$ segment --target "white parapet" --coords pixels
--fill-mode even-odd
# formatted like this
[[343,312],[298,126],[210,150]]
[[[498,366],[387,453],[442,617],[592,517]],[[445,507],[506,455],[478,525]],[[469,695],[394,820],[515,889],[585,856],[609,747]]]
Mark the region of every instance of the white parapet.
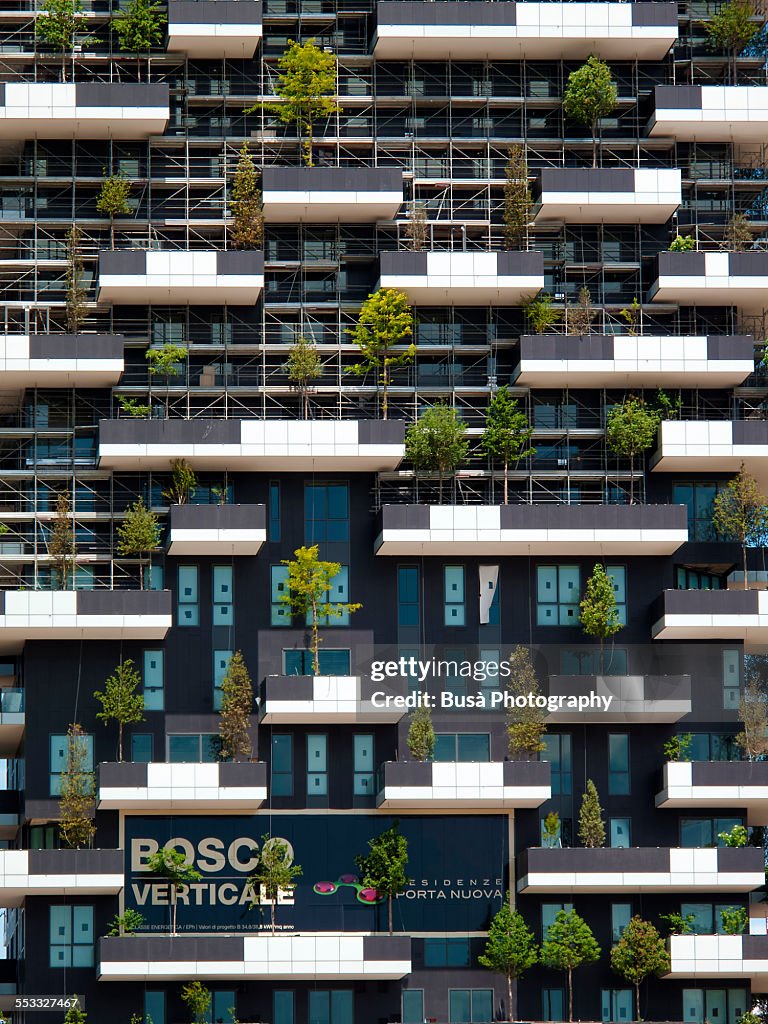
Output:
[[37,138],[52,139],[76,138],[80,140],[99,139],[140,139],[164,133],[169,120],[169,90],[167,85],[156,83],[9,83],[0,83],[0,138],[22,140]]

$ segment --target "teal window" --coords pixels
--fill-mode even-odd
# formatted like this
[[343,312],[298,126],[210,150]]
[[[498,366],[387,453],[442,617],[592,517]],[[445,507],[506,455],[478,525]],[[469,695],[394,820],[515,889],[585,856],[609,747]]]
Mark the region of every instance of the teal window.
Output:
[[270,592],[271,610],[270,625],[275,626],[291,626],[291,612],[289,606],[281,601],[281,597],[288,594],[288,589],[289,570],[287,566],[279,565],[273,565],[270,569]]
[[633,989],[623,989],[602,989],[602,1014],[601,1021],[606,1022],[628,1022],[633,1020]]
[[173,763],[209,763],[218,761],[221,744],[218,734],[193,733],[189,734],[170,734],[167,739],[168,749],[168,762]]
[[273,796],[293,796],[293,735],[285,733],[273,733],[271,744],[271,782],[270,791]]
[[[319,675],[326,676],[350,676],[350,649],[325,649],[321,647],[318,658],[319,670]],[[285,649],[283,653],[284,671],[285,675],[313,675],[313,654],[311,650],[303,649]]]
[[629,817],[615,818],[609,818],[609,846],[612,848],[629,848],[631,845],[631,821]]
[[[66,770],[68,760],[69,742],[67,734],[57,734],[50,737],[50,766],[49,783],[51,796],[59,796],[60,792],[62,775]],[[94,768],[93,736],[85,733],[79,740],[84,755],[83,768],[86,772],[92,772]]]
[[233,566],[213,566],[213,626],[233,626]]
[[150,763],[152,760],[153,744],[153,735],[150,733],[133,733],[131,736],[131,761],[135,763]]
[[308,994],[309,1018],[308,1024],[354,1024],[353,1003],[353,992],[349,990],[316,991],[310,990]]
[[347,542],[349,538],[349,487],[344,483],[332,484],[306,484],[304,489],[305,509],[304,531],[306,544],[329,542]]
[[546,1021],[561,1022],[565,1021],[565,1005],[564,992],[562,988],[544,988],[542,991],[542,1020]]
[[274,1024],[295,1024],[295,993],[291,990],[277,990],[273,992],[273,1018]]
[[465,571],[463,566],[444,566],[444,625],[449,626],[465,626]]
[[94,966],[94,919],[93,906],[55,906],[49,907],[49,967],[54,968],[88,968]]
[[573,903],[542,903],[541,908],[542,936],[542,941],[545,940],[550,927],[554,923],[558,913],[561,911],[568,913],[573,910]]
[[537,626],[575,626],[579,625],[580,571],[578,566],[570,565],[546,565],[537,567]]
[[681,818],[680,825],[681,847],[688,848],[701,848],[724,847],[725,843],[719,838],[721,832],[730,832],[735,825],[744,823],[742,817],[719,817],[717,818]]
[[682,903],[680,913],[683,918],[690,918],[690,931],[695,934],[725,934],[723,924],[722,911],[736,911],[741,904],[725,904],[691,903]]
[[307,738],[307,797],[328,796],[328,768],[327,745],[327,734],[309,734]]
[[222,691],[223,684],[233,652],[232,650],[214,650],[213,655],[213,710],[220,711],[222,703],[223,689]]
[[238,1019],[235,1012],[236,1006],[235,992],[232,990],[214,990],[211,994],[212,998],[207,1017],[206,1024],[232,1024],[232,1021]]
[[542,738],[545,748],[540,756],[542,760],[550,762],[552,796],[568,795],[572,794],[572,747],[570,734],[545,734]]
[[143,658],[144,709],[154,711],[164,710],[164,650],[144,650]]
[[704,1024],[708,1022],[723,1024],[737,1024],[745,1012],[751,1008],[751,1003],[746,990],[742,988],[720,989],[708,989],[697,988],[683,990],[682,995],[683,1008],[682,1019],[685,1024]]
[[415,566],[399,566],[397,580],[398,588],[398,626],[418,626],[420,621],[419,606],[419,569]]
[[[271,481],[269,485],[268,505],[269,519],[269,542],[278,542],[281,538],[281,500],[280,483],[277,481]],[[293,993],[285,993],[293,998]]]
[[690,589],[713,590],[724,589],[723,579],[721,577],[711,573],[680,566],[676,568],[676,589]]
[[166,1024],[165,992],[161,990],[149,990],[144,992],[144,1014],[145,1020],[151,1020],[153,1024]]
[[490,762],[490,735],[483,733],[438,733],[435,738],[434,760],[441,762]]
[[687,507],[689,536],[692,541],[713,541],[719,538],[713,525],[714,500],[722,485],[714,482],[687,482],[675,484],[673,488],[673,496],[672,500],[674,504],[682,504]]
[[609,734],[608,740],[609,752],[609,766],[608,791],[610,795],[628,795],[630,791],[630,765],[629,734]]
[[492,1024],[493,1018],[493,989],[454,989],[449,991],[449,1024]]
[[470,944],[468,938],[458,937],[449,937],[445,938],[424,938],[424,968],[457,968],[470,966]]
[[611,939],[613,943],[617,943],[621,937],[632,916],[632,905],[628,903],[611,903]]
[[617,613],[619,621],[622,625],[626,625],[627,621],[626,569],[622,566],[614,566],[608,565],[606,568],[606,574],[612,583]]
[[723,679],[723,708],[727,710],[739,710],[741,692],[740,681],[741,652],[737,650],[723,650],[722,655]]
[[178,609],[177,618],[179,626],[199,626],[199,572],[197,566],[178,566]]
[[402,1011],[401,1016],[403,1024],[424,1024],[425,1017],[424,990],[420,989],[412,989],[402,991]]
[[[350,602],[349,577],[349,566],[342,565],[338,573],[331,579],[327,600],[333,604],[344,604]],[[348,611],[342,610],[338,615],[318,616],[318,624],[322,626],[348,626],[350,621],[350,615]],[[307,625],[311,625],[311,614],[307,613]]]
[[370,734],[355,734],[353,738],[354,758],[354,775],[353,792],[355,796],[372,796],[374,792],[374,736]]
[[152,565],[149,569],[149,590],[164,590],[164,567],[161,565]]
[[626,649],[615,647],[611,644],[605,646],[603,650],[586,647],[581,648],[563,649],[560,654],[560,663],[561,673],[565,675],[602,675],[623,676],[628,674],[628,653]]

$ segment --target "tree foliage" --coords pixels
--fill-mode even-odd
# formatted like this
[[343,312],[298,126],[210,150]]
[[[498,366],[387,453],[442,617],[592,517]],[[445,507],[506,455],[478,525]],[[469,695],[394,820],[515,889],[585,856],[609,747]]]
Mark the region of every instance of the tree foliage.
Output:
[[508,472],[510,463],[516,463],[535,454],[537,450],[529,443],[534,433],[526,415],[519,407],[517,399],[512,398],[506,385],[498,389],[492,398],[487,411],[484,431],[480,440],[480,446],[489,458],[499,460],[504,466],[504,504],[508,504]]
[[233,219],[229,231],[229,239],[233,249],[246,250],[260,249],[263,245],[264,227],[264,217],[261,191],[258,186],[257,172],[246,140],[240,150],[232,184],[230,205]]
[[57,496],[56,515],[51,525],[47,543],[48,553],[53,562],[56,584],[56,588],[61,590],[68,589],[70,585],[74,586],[74,578],[76,547],[71,501],[69,491],[63,491]]
[[540,951],[533,934],[521,914],[511,906],[509,892],[500,910],[495,914],[490,923],[486,945],[483,953],[477,958],[480,965],[504,977],[507,983],[508,1009],[509,1020],[515,1019],[513,1015],[512,999],[513,981],[522,977],[526,971],[537,964],[540,958]]
[[[307,166],[313,166],[313,147],[314,125],[320,119],[335,115],[340,108],[337,99],[337,57],[317,46],[315,39],[309,39],[303,44],[288,39],[288,48],[278,60],[279,75],[275,85],[275,92],[280,101],[263,104],[264,108],[284,123],[295,126],[303,140],[302,151]],[[263,107],[260,103],[245,112],[251,113]]]
[[573,971],[579,967],[593,963],[599,959],[601,950],[589,926],[574,910],[568,911],[560,910],[546,933],[541,951],[542,962],[549,968],[566,972],[568,995],[568,1020],[573,1021],[572,979]]
[[537,334],[544,334],[546,330],[558,324],[561,319],[561,311],[554,306],[554,301],[551,295],[547,293],[543,293],[538,296],[530,298],[524,304],[524,312],[531,329]]
[[59,834],[61,841],[66,847],[78,849],[91,846],[96,830],[94,822],[95,808],[95,775],[88,767],[88,754],[87,735],[79,724],[74,723],[69,726],[67,733],[65,766],[60,778],[59,801]]
[[754,236],[748,217],[742,213],[734,213],[726,225],[721,249],[727,251],[742,252],[753,248]]
[[162,496],[172,504],[186,504],[197,486],[197,477],[185,458],[178,458],[171,461],[171,479],[167,489],[162,492]]
[[171,379],[182,375],[184,371],[182,366],[188,358],[188,349],[184,346],[167,342],[158,347],[151,347],[146,350],[145,355],[148,365],[150,380],[157,377],[165,379],[165,412],[167,418],[169,409],[169,392]]
[[593,781],[589,778],[586,785],[586,791],[583,795],[579,815],[579,822],[578,837],[583,847],[590,848],[600,848],[605,846],[606,833],[602,810],[597,789]]
[[303,869],[298,865],[293,863],[288,846],[281,840],[267,834],[262,837],[262,845],[257,866],[249,879],[249,884],[255,891],[259,890],[270,903],[272,933],[275,934],[275,910],[280,894],[294,887],[294,879],[303,874]]
[[319,556],[319,546],[315,544],[309,547],[303,546],[294,551],[294,560],[281,560],[288,568],[288,591],[279,595],[279,601],[287,606],[291,614],[309,617],[312,634],[313,672],[319,675],[319,626],[322,619],[338,619],[347,614],[353,613],[361,608],[362,604],[329,600],[331,585],[342,569],[340,563],[321,560]]
[[114,937],[133,934],[143,926],[145,922],[143,915],[138,911],[128,907],[123,914],[116,915],[110,923],[107,936]]
[[434,754],[435,742],[435,735],[430,706],[420,706],[411,713],[407,738],[407,743],[411,756],[416,760],[422,762],[431,760]]
[[593,141],[593,167],[597,167],[597,132],[600,119],[609,115],[615,110],[618,99],[618,92],[609,67],[606,63],[594,56],[590,56],[584,65],[570,73],[566,86],[563,102],[563,107],[566,115],[573,120],[590,127]]
[[[506,725],[509,754],[512,759],[535,756],[544,751],[545,747],[543,736],[546,731],[544,709],[527,704],[523,707],[512,706],[507,711]],[[541,690],[528,648],[518,644],[509,656],[510,672],[506,686],[508,692],[514,696],[540,695]]]
[[405,439],[405,454],[417,472],[437,472],[439,477],[439,499],[442,504],[443,482],[446,474],[453,473],[465,461],[468,451],[468,442],[466,438],[466,426],[456,409],[445,404],[440,403],[424,410],[417,421],[407,428]]
[[67,266],[65,278],[66,300],[65,320],[68,332],[74,334],[78,334],[87,314],[87,292],[83,285],[83,275],[84,271],[80,245],[82,234],[79,228],[73,224],[67,234]]
[[200,880],[202,876],[192,865],[188,864],[184,853],[171,847],[164,846],[147,858],[147,871],[168,881],[172,895],[171,903],[172,909],[172,934],[176,934],[178,896],[189,884]]
[[375,889],[378,893],[387,896],[389,933],[393,933],[393,899],[404,890],[407,882],[408,846],[407,839],[399,832],[399,821],[395,820],[390,828],[368,841],[369,853],[355,856],[355,862],[360,871],[362,884],[367,887]]
[[763,545],[768,537],[768,498],[762,492],[756,479],[746,471],[743,462],[738,474],[727,483],[726,487],[719,491],[714,499],[712,521],[716,531],[726,537],[736,540],[741,547],[742,557],[744,590],[748,589],[747,549],[750,544]]
[[87,1019],[87,1015],[80,1007],[78,1004],[72,1006],[68,1009],[64,1019],[64,1024],[86,1024]]
[[104,691],[95,691],[93,696],[101,705],[101,711],[97,712],[96,717],[104,722],[105,726],[111,721],[116,721],[118,728],[118,761],[123,762],[123,730],[125,725],[144,721],[144,698],[141,686],[141,677],[136,669],[132,659],[127,659],[118,663],[112,674],[106,679]]
[[566,309],[566,323],[567,333],[571,335],[587,335],[591,333],[593,322],[597,314],[592,304],[590,289],[584,286],[579,289],[577,305]]
[[303,416],[307,420],[309,412],[309,390],[312,381],[320,378],[323,373],[323,366],[321,357],[315,344],[302,336],[298,338],[289,351],[286,365],[287,375],[292,387],[301,395]]
[[[600,562],[594,565],[592,573],[587,581],[585,597],[580,601],[580,623],[585,634],[599,639],[601,644],[601,652],[604,641],[612,637],[622,628],[616,602],[613,580],[608,576],[605,568]],[[600,670],[603,671],[602,656]]]
[[249,758],[252,754],[252,745],[249,732],[254,698],[253,685],[241,651],[235,651],[230,660],[222,684],[222,696],[219,721],[219,734],[221,741],[221,758]]
[[654,925],[635,914],[625,928],[619,941],[612,949],[610,954],[611,968],[635,988],[635,998],[636,1020],[640,1020],[640,984],[650,976],[660,977],[670,970],[670,959],[665,942]]
[[[157,515],[145,506],[143,499],[141,495],[128,509],[123,522],[117,525],[117,551],[119,555],[128,557],[136,555],[143,556],[160,546],[161,530]],[[142,589],[145,585],[145,567],[142,563],[141,570]]]
[[756,676],[751,676],[744,687],[739,706],[739,718],[743,727],[736,737],[736,742],[750,761],[756,760],[768,753],[768,704],[763,687]]
[[736,57],[753,39],[760,27],[755,20],[757,12],[752,0],[727,0],[704,24],[710,48],[714,50],[723,50],[728,54],[732,85],[736,83]]
[[533,212],[533,199],[529,183],[529,174],[525,147],[520,144],[513,144],[508,150],[505,174],[503,216],[505,241],[508,248],[526,250],[528,243],[528,232]]
[[651,448],[655,442],[660,420],[659,412],[645,403],[641,397],[629,396],[621,404],[612,408],[608,413],[606,431],[606,441],[608,449],[614,454],[628,459],[630,463],[630,504],[634,504],[634,472],[635,460]]
[[429,224],[425,204],[413,199],[409,205],[407,222],[404,233],[411,251],[421,251],[426,247],[429,237]]
[[412,362],[416,354],[416,346],[412,342],[404,348],[400,347],[413,335],[413,312],[406,294],[396,289],[382,288],[368,295],[361,308],[356,326],[346,330],[360,350],[361,361],[350,368],[350,372],[360,375],[373,371],[377,376],[377,382],[382,388],[382,416],[386,421],[388,413],[388,384],[392,370]]
[[96,204],[97,211],[110,218],[110,242],[113,249],[115,245],[115,236],[114,223],[116,217],[130,214],[131,210],[128,200],[131,193],[132,183],[120,173],[107,174],[105,170]]
[[212,992],[198,980],[187,983],[182,987],[180,995],[182,1001],[190,1014],[192,1024],[206,1024],[212,1000]]
[[66,81],[66,56],[74,54],[75,46],[85,47],[98,41],[87,30],[87,22],[81,0],[45,0],[45,5],[35,22],[35,34],[42,42],[61,55],[61,80]]
[[694,237],[690,235],[682,236],[678,234],[669,245],[669,252],[684,252],[696,250],[696,241]]
[[161,5],[153,0],[130,0],[124,9],[113,18],[113,26],[118,37],[120,50],[135,54],[139,62],[142,55],[148,56],[152,48],[159,46],[163,41],[167,17]]

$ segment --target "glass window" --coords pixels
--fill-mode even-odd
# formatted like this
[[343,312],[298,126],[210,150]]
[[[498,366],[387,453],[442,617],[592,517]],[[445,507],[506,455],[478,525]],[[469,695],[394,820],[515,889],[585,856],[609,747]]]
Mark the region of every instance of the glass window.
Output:
[[493,991],[489,989],[454,989],[449,991],[449,1024],[490,1024],[493,1020]]
[[565,1018],[565,1002],[563,989],[559,988],[544,988],[542,991],[542,1019],[545,1021],[564,1022]]
[[374,792],[374,737],[370,734],[355,734],[353,738],[354,754],[354,776],[353,793],[357,796],[372,796]]
[[622,566],[611,566],[609,564],[606,568],[606,574],[612,583],[617,612],[621,625],[626,625],[627,621],[627,608],[626,569]]
[[49,911],[49,966],[53,968],[82,967],[94,967],[94,930],[92,906],[50,906]]
[[750,1006],[750,1002],[746,990],[737,988],[731,989],[699,989],[684,989],[682,994],[683,1006],[682,1020],[688,1024],[735,1024]]
[[676,568],[676,589],[692,589],[715,590],[724,589],[724,581],[721,577],[709,572],[708,572],[680,566]]
[[167,739],[168,745],[168,762],[173,763],[209,763],[217,761],[221,746],[220,737],[216,734],[169,734]]
[[278,733],[272,735],[271,749],[272,753],[271,772],[272,776],[270,790],[273,796],[293,796],[293,736],[289,734],[282,734]]
[[698,541],[713,541],[717,539],[717,535],[713,525],[713,505],[715,497],[722,485],[712,482],[699,482],[693,483],[687,482],[673,485],[673,503],[686,505],[688,512],[688,526],[690,539]]
[[[349,566],[342,565],[336,575],[332,578],[327,594],[327,600],[332,604],[344,604],[350,602],[349,575]],[[348,611],[342,610],[339,614],[324,616],[318,616],[318,625],[325,626],[348,626],[350,621],[350,615]],[[306,619],[307,625],[311,625],[311,614],[308,613]]]
[[629,818],[609,818],[609,844],[611,848],[629,848],[631,845],[631,824]]
[[425,1017],[424,1000],[424,990],[420,989],[402,990],[402,1024],[424,1024]]
[[274,1024],[295,1024],[295,995],[294,991],[288,990],[276,990],[273,994],[273,1018]]
[[[50,766],[49,783],[51,796],[59,796],[60,792],[62,774],[66,771],[69,747],[68,736],[64,734],[55,734],[50,736]],[[80,739],[84,752],[84,758],[83,767],[86,772],[92,772],[94,767],[93,735],[85,734]]]
[[178,625],[183,626],[199,626],[198,566],[178,566]]
[[703,848],[722,847],[726,844],[719,837],[720,832],[730,832],[733,827],[738,824],[743,824],[743,818],[737,817],[725,817],[716,819],[696,818],[682,818],[680,822],[681,848],[692,848],[699,847]]
[[223,682],[226,675],[229,663],[233,655],[233,650],[214,650],[213,655],[213,709],[219,712],[221,708],[223,691],[222,690]]
[[[281,502],[280,483],[272,480],[269,484],[269,542],[278,542],[281,538]],[[292,997],[294,993],[287,993]]]
[[289,570],[287,566],[273,565],[270,570],[270,592],[271,612],[270,625],[275,626],[291,626],[291,614],[289,606],[280,600],[281,596],[287,594],[288,588]]
[[164,590],[164,567],[161,565],[153,565],[149,567],[149,590]]
[[304,525],[305,541],[308,545],[325,542],[345,542],[349,540],[349,489],[346,483],[332,484],[305,484],[305,520]]
[[546,937],[550,926],[554,923],[558,913],[561,911],[570,912],[573,908],[573,903],[542,903],[541,908],[542,932],[542,942]]
[[309,1016],[309,1024],[354,1024],[353,1009],[353,994],[351,990],[340,990],[322,991],[310,990],[308,994]]
[[152,1024],[165,1024],[166,1020],[165,1003],[165,992],[160,990],[147,990],[144,994],[144,1016],[147,1021],[151,1019]]
[[233,622],[233,566],[213,566],[213,626],[231,626]]
[[327,735],[323,734],[307,735],[307,796],[328,796],[327,748]]
[[468,967],[470,963],[470,944],[468,938],[458,937],[448,938],[424,938],[424,968]]
[[[318,660],[321,676],[350,676],[350,661],[351,653],[349,649],[326,649],[320,648]],[[285,649],[283,653],[284,671],[285,675],[313,675],[313,654],[311,650]]]
[[722,654],[723,676],[723,708],[727,710],[738,710],[740,701],[740,676],[741,654],[739,650],[724,650]]
[[616,648],[612,644],[607,646],[603,650],[584,647],[572,649],[563,649],[560,654],[561,673],[565,675],[602,675],[623,676],[628,674],[628,653],[626,649]]
[[629,795],[630,789],[629,734],[609,734],[609,768],[608,791],[610,795]]
[[540,755],[542,760],[549,761],[551,765],[551,784],[553,797],[559,795],[570,795],[572,791],[572,772],[571,739],[570,734],[546,734],[541,738],[546,748]]
[[153,744],[153,735],[150,733],[133,733],[131,736],[131,761],[137,763],[150,763],[152,760]]
[[444,625],[449,626],[465,626],[464,566],[444,566]]
[[398,586],[398,626],[419,626],[419,571],[417,566],[399,566],[397,580]]
[[444,762],[490,762],[490,734],[475,734],[437,733],[435,740],[434,760]]
[[237,1019],[235,1011],[236,1007],[235,992],[231,990],[212,991],[212,999],[208,1014],[208,1020],[209,1024],[230,1024]]
[[143,657],[144,709],[155,711],[164,710],[164,650],[144,650]]
[[621,937],[632,916],[632,906],[628,903],[611,903],[611,937],[613,943],[617,943]]
[[633,1020],[633,994],[632,989],[602,989],[602,1022],[620,1022]]
[[546,626],[575,626],[579,625],[580,571],[578,566],[566,565],[537,566],[537,625]]

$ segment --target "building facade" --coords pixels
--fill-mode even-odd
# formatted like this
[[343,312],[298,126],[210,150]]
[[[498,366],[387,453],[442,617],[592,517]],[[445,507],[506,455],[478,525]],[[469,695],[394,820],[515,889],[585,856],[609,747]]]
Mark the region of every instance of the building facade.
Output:
[[[735,55],[707,43],[714,3],[325,0],[168,0],[164,38],[147,56],[121,50],[111,0],[87,0],[63,53],[46,44],[36,0],[15,0],[0,11],[0,632],[0,736],[8,783],[0,798],[0,891],[7,949],[0,998],[80,994],[90,1023],[189,1020],[180,988],[197,979],[212,991],[209,1021],[285,1024],[466,1024],[567,1018],[565,974],[537,965],[508,1002],[506,981],[478,964],[490,921],[509,893],[540,942],[559,910],[575,908],[595,932],[602,957],[574,974],[575,1019],[633,1020],[632,987],[610,969],[609,952],[633,914],[690,918],[690,932],[670,937],[670,972],[642,986],[643,1019],[735,1024],[768,985],[762,827],[768,824],[768,769],[743,759],[735,741],[744,682],[768,640],[768,597],[761,549],[750,549],[746,591],[739,547],[713,529],[713,499],[741,467],[768,487],[764,346],[768,254],[763,247],[768,100],[762,15],[754,11],[755,39]],[[314,123],[313,166],[303,164],[301,139],[273,111],[280,58],[294,39],[337,56],[338,109]],[[415,359],[392,370],[386,419],[376,375],[350,373],[360,356],[351,336],[363,299],[380,286],[404,291],[415,310]],[[286,612],[287,560],[305,543],[339,565],[330,599],[363,606],[324,625],[316,676],[304,621]],[[540,760],[510,757],[499,666],[519,644],[529,649],[542,693],[551,699]],[[454,474],[416,473],[405,455],[405,432],[426,408],[445,402],[464,420],[471,453]],[[59,799],[72,722],[83,727],[84,766],[96,783],[94,848],[61,849]],[[223,675],[239,649],[256,685],[250,761],[220,761],[217,746]],[[360,881],[354,859],[395,819],[408,841],[410,878],[387,923],[387,902]],[[479,448],[489,402],[506,385],[533,427],[532,453],[504,471]],[[596,138],[562,110],[567,77],[593,55],[607,62],[619,93]],[[265,225],[262,249],[236,249],[231,238],[231,187],[244,141],[259,172]],[[125,729],[125,761],[93,695],[127,658],[141,673],[145,718]],[[630,461],[606,444],[607,416],[630,395],[665,413],[653,446]],[[274,911],[246,887],[266,837],[284,839],[303,872]],[[611,579],[622,628],[605,646],[580,628],[579,601],[598,562]],[[435,760],[415,762],[408,751],[409,710],[376,706],[375,692],[434,696]],[[503,217],[511,146],[522,146],[533,200],[529,227],[511,248]],[[139,497],[160,517],[163,545],[148,558],[121,553],[117,529]],[[169,885],[146,871],[148,856],[170,843],[202,876],[175,902]],[[577,815],[589,779],[599,790],[607,832],[605,849],[580,846]],[[315,345],[324,369],[304,395],[288,377],[288,351],[303,336]],[[109,218],[97,202],[107,175],[130,182],[126,211]],[[375,678],[374,663],[404,659],[449,662],[448,669]],[[184,502],[170,492],[172,460],[183,458],[197,477]],[[539,335],[528,302],[545,294],[559,316]],[[130,909],[143,915],[136,935],[108,935],[110,922]],[[665,742],[690,733],[690,761],[667,761]],[[165,373],[146,356],[171,344],[185,352]],[[721,910],[742,908],[747,928],[726,935]],[[73,571],[59,573],[67,522],[74,531]],[[747,825],[751,846],[729,849],[720,835]],[[33,1007],[12,1012],[13,1021],[51,1020]],[[556,810],[560,833],[547,840],[542,821]]]

